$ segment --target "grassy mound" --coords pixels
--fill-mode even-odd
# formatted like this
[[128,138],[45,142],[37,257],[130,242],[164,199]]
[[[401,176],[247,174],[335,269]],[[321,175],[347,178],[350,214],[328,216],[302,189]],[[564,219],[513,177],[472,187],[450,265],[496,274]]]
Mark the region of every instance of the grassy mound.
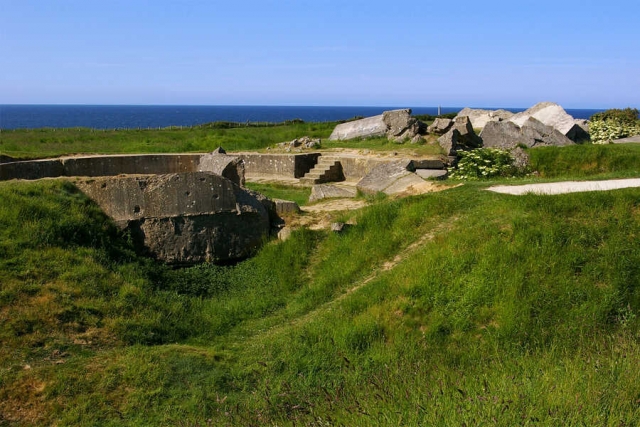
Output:
[[640,189],[552,196],[510,196],[483,191],[484,184],[469,184],[446,191],[398,200],[381,199],[364,210],[344,213],[340,219],[357,223],[342,234],[298,230],[289,241],[268,243],[255,258],[231,267],[205,265],[174,271],[135,255],[128,241],[91,202],[67,182],[53,181],[0,183],[0,373],[0,425],[483,425],[636,425],[640,417],[640,324],[637,316],[640,305]]

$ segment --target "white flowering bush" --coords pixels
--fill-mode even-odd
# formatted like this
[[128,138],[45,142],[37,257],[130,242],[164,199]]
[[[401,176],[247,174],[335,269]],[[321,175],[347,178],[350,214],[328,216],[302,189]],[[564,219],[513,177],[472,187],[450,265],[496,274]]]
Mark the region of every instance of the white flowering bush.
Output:
[[638,123],[633,124],[614,118],[607,119],[597,119],[590,121],[589,130],[592,143],[597,144],[608,144],[617,139],[640,134],[640,124]]
[[458,151],[459,160],[456,168],[449,175],[450,178],[464,180],[476,180],[497,177],[509,177],[517,175],[520,171],[513,165],[514,159],[508,151],[499,149],[489,148],[480,148],[469,151]]
[[593,115],[590,120],[589,130],[592,143],[597,144],[607,144],[616,139],[623,138],[640,134],[640,122],[638,119],[638,109],[625,108],[624,110],[616,109],[609,110]]

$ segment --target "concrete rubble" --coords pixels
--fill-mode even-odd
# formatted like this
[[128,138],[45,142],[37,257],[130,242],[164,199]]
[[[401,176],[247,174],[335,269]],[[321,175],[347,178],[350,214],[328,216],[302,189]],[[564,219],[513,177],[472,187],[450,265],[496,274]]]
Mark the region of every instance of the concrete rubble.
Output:
[[307,136],[302,137],[294,139],[294,140],[277,144],[281,148],[288,152],[293,151],[301,151],[304,149],[315,149],[320,148],[321,144],[321,139],[317,138],[311,138]]
[[458,150],[470,150],[475,148],[479,148],[482,144],[481,138],[477,136],[469,119],[467,116],[461,116],[455,118],[453,125],[445,134],[438,138],[438,142],[447,156],[455,156]]
[[432,124],[428,126],[427,131],[429,134],[444,135],[451,127],[454,123],[452,119],[444,118],[436,118]]
[[416,174],[411,160],[404,159],[383,164],[375,168],[357,183],[357,189],[366,194],[374,194],[381,192],[389,195],[400,193],[407,190],[408,187],[424,184],[426,181]]
[[397,142],[403,142],[406,140],[411,140],[416,136],[426,131],[424,124],[411,115],[411,109],[402,109],[382,112],[383,114],[349,122],[337,125],[329,138],[331,140],[346,140],[360,138],[386,137]]
[[495,110],[477,109],[473,109],[466,107],[459,112],[456,118],[465,116],[469,118],[474,129],[482,129],[490,122],[498,122],[510,119],[514,114],[511,112],[503,109]]
[[333,198],[351,198],[356,197],[357,191],[355,187],[351,186],[338,185],[330,184],[317,184],[312,187],[309,202],[313,202],[326,199]]
[[93,200],[123,229],[129,232],[136,246],[141,252],[170,264],[187,265],[205,262],[234,262],[250,256],[258,249],[270,232],[272,220],[268,207],[254,193],[248,192],[224,177],[206,172],[189,172],[163,175],[139,176],[121,176],[77,181],[76,185]]
[[523,112],[514,115],[508,120],[521,127],[531,116],[542,123],[555,129],[573,141],[579,141],[587,139],[589,135],[582,126],[559,105],[551,102],[541,102]]
[[575,143],[556,129],[541,122],[533,117],[530,117],[520,126],[511,121],[497,122],[489,122],[485,127],[480,134],[484,147],[511,150],[519,146],[530,148],[541,146],[564,146],[573,144]]

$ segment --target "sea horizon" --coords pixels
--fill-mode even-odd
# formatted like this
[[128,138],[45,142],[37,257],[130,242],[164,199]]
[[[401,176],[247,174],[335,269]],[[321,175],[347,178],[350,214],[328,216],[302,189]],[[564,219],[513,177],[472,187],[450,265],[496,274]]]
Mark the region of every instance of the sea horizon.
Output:
[[[376,115],[391,109],[410,108],[414,115],[437,115],[439,109],[442,114],[456,113],[465,107],[433,106],[311,106],[297,105],[227,105],[111,104],[0,104],[0,130],[53,128],[135,129],[194,126],[219,121],[260,123],[261,122],[276,123],[297,119],[307,122],[321,122],[347,120],[356,117],[366,117]],[[567,113],[578,119],[587,119],[596,113],[605,109],[567,109]],[[528,107],[471,107],[491,110],[505,109],[515,113],[525,111]]]

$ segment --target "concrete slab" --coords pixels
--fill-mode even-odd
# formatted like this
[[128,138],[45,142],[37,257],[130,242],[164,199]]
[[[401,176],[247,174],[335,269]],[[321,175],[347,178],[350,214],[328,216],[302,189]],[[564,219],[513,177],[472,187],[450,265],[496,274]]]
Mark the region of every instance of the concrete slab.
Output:
[[312,191],[308,202],[314,202],[320,200],[331,198],[351,198],[356,197],[357,193],[357,189],[353,186],[326,184],[321,184],[312,186]]
[[490,191],[506,194],[517,195],[530,194],[528,193],[543,195],[552,195],[578,192],[599,191],[603,191],[627,188],[640,187],[640,178],[626,179],[599,181],[574,181],[551,183],[531,184],[516,186],[494,186],[487,189]]
[[638,136],[634,136],[625,138],[618,139],[611,142],[617,144],[620,143],[640,143],[640,135],[636,135]]
[[363,137],[367,138],[385,136],[387,131],[387,124],[384,122],[383,115],[378,115],[337,125],[328,140],[345,140]]
[[425,169],[418,169],[414,172],[423,179],[438,179],[443,178],[447,176],[448,172],[447,170]]
[[396,180],[382,191],[388,195],[394,195],[402,193],[407,193],[412,192],[413,187],[422,187],[425,183],[424,179],[423,179],[413,172],[410,172],[406,175],[401,177]]

